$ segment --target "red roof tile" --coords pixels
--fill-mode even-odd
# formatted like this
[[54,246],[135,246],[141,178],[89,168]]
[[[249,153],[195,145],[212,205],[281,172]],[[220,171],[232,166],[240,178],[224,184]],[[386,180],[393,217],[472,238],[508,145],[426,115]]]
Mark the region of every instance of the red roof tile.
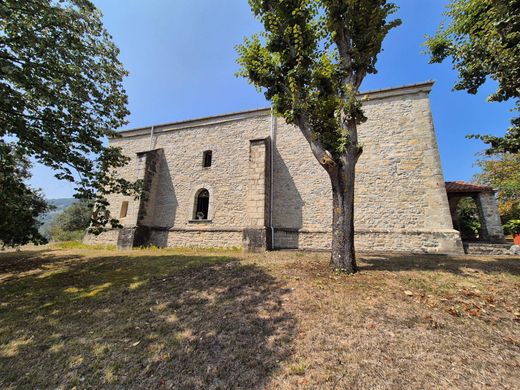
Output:
[[446,190],[448,193],[465,192],[486,192],[493,191],[492,187],[479,185],[463,182],[465,181],[455,181],[453,182],[445,182]]

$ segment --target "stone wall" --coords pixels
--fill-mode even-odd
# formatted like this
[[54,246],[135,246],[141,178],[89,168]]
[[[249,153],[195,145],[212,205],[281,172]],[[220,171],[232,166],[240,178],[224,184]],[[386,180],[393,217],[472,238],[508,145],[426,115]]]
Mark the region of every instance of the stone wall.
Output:
[[110,229],[98,235],[90,234],[85,235],[83,242],[88,245],[108,244],[117,245],[119,230]]
[[482,192],[478,194],[478,201],[477,203],[479,207],[480,219],[482,226],[481,230],[483,235],[482,240],[499,243],[505,242],[504,233],[498,211],[498,206],[494,192]]
[[151,244],[160,247],[196,247],[219,248],[233,248],[242,247],[242,237],[243,233],[242,229],[172,229],[167,231],[162,231],[158,230],[152,231]]
[[246,204],[247,227],[243,232],[243,245],[245,250],[252,252],[263,251],[270,247],[271,240],[270,235],[267,229],[270,209],[270,182],[271,176],[270,171],[270,138],[257,139],[250,141],[250,150],[248,176],[248,184]]
[[[155,127],[154,137],[150,140],[150,128],[125,132],[123,138],[113,140],[111,144],[123,148],[125,154],[132,158],[132,163],[119,172],[128,179],[136,178],[137,170],[136,155],[149,148],[164,150],[164,159],[157,183],[157,190],[150,215],[153,215],[151,241],[159,246],[241,246],[241,233],[252,228],[269,232],[268,202],[269,190],[273,191],[273,223],[275,230],[274,247],[281,248],[327,249],[330,245],[331,203],[331,186],[327,174],[314,158],[300,130],[278,119],[273,149],[273,188],[268,189],[268,143],[250,141],[269,138],[272,123],[269,110],[259,110]],[[453,229],[432,122],[428,94],[432,84],[426,84],[368,93],[364,105],[368,121],[360,127],[359,131],[364,150],[357,167],[355,220],[357,229],[356,244],[359,249],[454,253],[463,253],[459,234]],[[202,187],[210,192],[209,221],[193,221],[194,197]],[[109,201],[116,216],[123,200],[130,201],[129,216],[121,222],[132,227],[132,216],[138,208],[137,202],[114,195]],[[213,150],[213,162],[210,168],[202,167],[202,155],[204,150]],[[257,161],[264,161],[265,167],[261,167]]]
[[[370,100],[363,102],[368,121],[359,127],[359,138],[365,149],[357,165],[355,209],[356,243],[359,249],[385,248],[391,250],[463,253],[459,235],[453,228],[432,121],[428,95],[431,85],[406,88],[396,91],[385,91],[368,94]],[[275,246],[280,247],[330,247],[331,198],[331,186],[328,176],[315,159],[299,129],[279,121],[274,152],[274,227],[286,233],[275,233]]]
[[[163,159],[155,187],[156,191],[152,201],[148,202],[146,217],[148,225],[152,228],[151,243],[160,246],[198,246],[233,247],[242,245],[242,231],[252,224],[250,202],[249,187],[256,184],[249,178],[251,141],[269,137],[270,129],[270,120],[269,110],[256,110],[249,113],[241,113],[191,122],[155,127],[154,135],[151,140],[149,128],[145,133],[141,131],[128,132],[121,138],[111,140],[111,144],[122,148],[124,154],[131,158],[131,163],[118,171],[123,177],[133,180],[141,178],[142,161],[138,154],[150,148],[163,150]],[[123,226],[129,228],[135,226],[139,209],[139,202],[130,197],[115,195],[109,198],[111,215],[118,216],[123,201],[129,201],[128,216],[120,220]],[[194,220],[195,195],[202,188],[208,189],[210,196],[208,221]],[[212,167],[203,167],[203,152],[207,150],[212,150]],[[254,146],[254,154],[265,164],[265,151],[257,150]],[[97,240],[102,241],[105,236],[107,242],[113,242],[113,235],[104,233]],[[265,205],[258,224],[262,225],[264,219]],[[265,148],[266,141],[259,142]],[[264,165],[260,171],[266,171]]]
[[[362,251],[385,251],[419,253],[450,253],[461,254],[460,249],[462,246],[459,233],[453,230],[441,230],[437,231],[402,229],[395,230],[373,229],[357,229],[355,235],[356,249]],[[331,245],[332,233],[330,230],[309,229],[275,229],[275,247],[282,249],[329,250]]]

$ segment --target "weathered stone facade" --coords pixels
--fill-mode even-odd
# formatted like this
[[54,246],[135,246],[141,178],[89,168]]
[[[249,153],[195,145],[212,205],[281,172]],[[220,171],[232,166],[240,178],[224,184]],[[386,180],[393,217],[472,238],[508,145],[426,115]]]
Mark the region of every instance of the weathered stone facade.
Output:
[[[147,178],[143,170],[156,169],[149,184],[149,195],[145,202],[119,196],[110,197],[111,212],[118,217],[122,201],[129,201],[128,214],[120,220],[127,230],[144,226],[150,231],[146,244],[161,246],[245,247],[250,250],[277,248],[329,249],[331,237],[331,184],[326,173],[313,156],[299,129],[273,117],[269,108],[157,126],[122,132],[122,138],[111,140],[112,145],[120,147],[133,161],[119,172],[128,179]],[[363,107],[369,120],[360,127],[360,139],[365,148],[357,166],[355,219],[357,248],[361,250],[378,250],[435,253],[463,253],[460,235],[453,228],[429,105],[429,93],[432,82],[366,93]],[[204,220],[196,220],[197,195],[202,188],[209,192],[208,218]],[[202,157],[205,150],[212,150],[212,163],[210,167],[203,167]],[[143,168],[143,157],[153,152],[155,159],[154,167]],[[106,241],[114,243],[114,232],[106,232]],[[94,240],[102,241],[103,235]]]

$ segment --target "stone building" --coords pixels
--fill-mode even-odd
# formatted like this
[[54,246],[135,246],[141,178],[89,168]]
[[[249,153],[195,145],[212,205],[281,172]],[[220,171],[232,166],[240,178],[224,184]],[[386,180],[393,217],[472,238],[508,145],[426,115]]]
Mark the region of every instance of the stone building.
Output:
[[[129,179],[143,179],[147,196],[141,200],[115,195],[109,199],[113,215],[119,217],[124,229],[109,230],[98,236],[87,235],[88,242],[117,242],[120,247],[149,245],[176,247],[241,247],[254,250],[286,248],[325,249],[330,248],[332,209],[331,184],[325,171],[316,161],[299,129],[272,115],[270,109],[259,109],[124,131],[121,138],[111,140],[112,145],[120,147],[133,160],[118,173]],[[432,121],[429,98],[432,82],[363,93],[364,107],[368,121],[359,127],[360,139],[365,148],[357,166],[355,218],[357,249],[434,253],[464,253],[459,232],[454,229]],[[483,217],[490,219],[487,227],[495,240],[504,238],[496,219],[496,204],[492,195],[488,199]]]

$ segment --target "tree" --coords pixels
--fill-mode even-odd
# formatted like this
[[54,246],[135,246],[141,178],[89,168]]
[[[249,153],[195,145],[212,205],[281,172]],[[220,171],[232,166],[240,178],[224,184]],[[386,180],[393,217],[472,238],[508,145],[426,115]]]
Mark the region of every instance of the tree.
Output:
[[[56,177],[76,183],[77,197],[95,200],[98,210],[96,222],[102,226],[110,222],[115,227],[119,223],[109,215],[105,195],[112,192],[120,192],[126,195],[135,194],[139,189],[140,183],[131,183],[115,175],[115,169],[126,164],[128,160],[119,149],[105,146],[104,141],[107,136],[116,137],[115,129],[125,124],[127,97],[122,85],[122,79],[127,74],[117,57],[119,52],[102,24],[100,11],[88,0],[3,0],[0,5],[0,140],[12,140],[4,147],[10,147],[26,160],[30,157],[56,170]],[[17,212],[12,211],[11,220],[16,221]],[[10,168],[2,165],[0,170],[5,173]],[[9,242],[9,237],[0,237],[5,242]]]
[[64,241],[79,240],[83,238],[86,230],[90,225],[92,210],[92,204],[85,200],[81,200],[72,204],[66,208],[59,214],[55,217],[50,226],[49,231],[50,238],[55,241]]
[[276,112],[285,118],[286,122],[298,126],[309,145],[315,157],[328,174],[332,183],[333,206],[333,230],[331,262],[334,267],[349,273],[357,272],[354,242],[354,196],[355,166],[363,150],[358,140],[357,126],[366,120],[360,102],[357,97],[359,88],[367,74],[376,73],[376,61],[384,39],[389,31],[400,24],[399,20],[387,21],[388,17],[396,11],[396,6],[383,0],[249,0],[254,15],[263,23],[265,32],[247,39],[237,47],[241,69],[239,73],[260,89],[264,88],[266,98],[271,101]]
[[477,163],[483,171],[476,175],[475,179],[480,183],[491,187],[497,190],[497,194],[499,210],[503,223],[505,223],[510,220],[520,219],[520,154],[513,154],[506,153],[480,160]]
[[[450,20],[446,26],[442,26],[434,37],[429,37],[426,42],[431,58],[431,63],[441,63],[449,57],[459,74],[459,80],[454,88],[458,90],[465,90],[474,95],[489,77],[498,83],[498,88],[487,100],[499,103],[514,99],[516,106],[515,111],[520,111],[520,0],[452,0],[446,13]],[[491,154],[507,152],[516,153],[520,152],[520,117],[515,117],[512,121],[512,126],[507,131],[504,137],[500,137],[485,135],[472,135],[471,138],[478,138],[490,145],[486,153]]]
[[0,141],[0,164],[2,168],[0,172],[0,243],[1,247],[22,245],[32,242],[36,244],[46,243],[46,239],[37,231],[40,225],[37,217],[51,209],[39,192],[24,184],[25,180],[31,176],[29,172],[31,165],[22,152],[13,146]]

